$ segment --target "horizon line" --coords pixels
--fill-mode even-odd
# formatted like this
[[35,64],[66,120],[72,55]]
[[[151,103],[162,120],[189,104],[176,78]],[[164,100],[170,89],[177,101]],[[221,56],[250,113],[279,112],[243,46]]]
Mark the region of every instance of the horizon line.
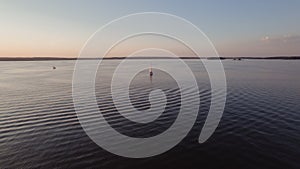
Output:
[[125,57],[118,56],[108,57],[87,57],[83,58],[75,57],[64,57],[66,56],[59,57],[55,56],[37,57],[1,57],[0,55],[0,61],[41,61],[62,60],[97,60],[101,59],[105,60],[109,60],[130,59],[197,59],[218,60],[226,60],[230,59],[233,60],[258,59],[262,60],[266,59],[271,60],[300,60],[300,55],[296,56],[242,56],[238,57],[234,56],[229,56],[223,57],[225,56],[215,57],[217,56],[207,57],[187,56],[176,57],[160,56],[145,56]]

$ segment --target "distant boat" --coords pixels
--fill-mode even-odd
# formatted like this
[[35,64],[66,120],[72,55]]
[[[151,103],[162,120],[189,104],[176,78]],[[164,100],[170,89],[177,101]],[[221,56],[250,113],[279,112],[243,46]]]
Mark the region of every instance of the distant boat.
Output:
[[236,60],[241,61],[243,59],[241,58],[233,58],[233,60]]
[[53,70],[57,69],[55,68],[57,67],[53,66]]

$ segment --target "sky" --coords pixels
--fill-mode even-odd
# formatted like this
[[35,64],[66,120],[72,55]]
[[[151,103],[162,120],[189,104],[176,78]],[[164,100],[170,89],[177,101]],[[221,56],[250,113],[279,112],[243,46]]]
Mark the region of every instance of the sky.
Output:
[[[199,28],[207,35],[214,45],[221,56],[291,56],[300,55],[300,0],[274,0],[270,1],[254,0],[162,0],[68,0],[0,0],[0,57],[37,57],[50,56],[77,57],[81,49],[90,36],[101,27],[114,19],[130,14],[140,12],[158,12],[169,13],[187,19]],[[112,52],[112,56],[117,55],[119,56],[128,54],[125,47],[120,47],[118,51]],[[130,46],[137,46],[140,42],[134,41],[126,43]],[[189,32],[185,32],[187,37],[192,37]],[[165,41],[170,45],[174,45],[169,41]],[[182,52],[182,56],[190,54]],[[114,31],[123,31],[121,26],[120,30]]]

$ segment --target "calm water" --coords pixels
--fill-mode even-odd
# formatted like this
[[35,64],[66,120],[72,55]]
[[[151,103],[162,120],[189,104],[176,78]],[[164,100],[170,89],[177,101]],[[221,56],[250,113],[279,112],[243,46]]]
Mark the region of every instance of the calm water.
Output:
[[[106,168],[110,169],[121,168],[240,168],[300,168],[299,158],[300,150],[300,61],[223,61],[227,78],[228,91],[226,107],[221,121],[216,131],[208,141],[203,144],[198,144],[198,138],[206,117],[210,103],[210,88],[207,74],[202,67],[189,60],[188,62],[198,80],[201,103],[200,109],[196,123],[186,138],[174,148],[160,155],[144,159],[131,159],[117,156],[110,153],[97,146],[85,133],[80,125],[74,110],[72,95],[72,80],[74,61],[4,62],[0,62],[0,168]],[[180,95],[174,79],[164,72],[154,70],[155,76],[150,80],[147,71],[141,72],[134,79],[130,87],[130,98],[134,107],[140,110],[149,109],[148,95],[151,90],[159,88],[166,92],[168,102],[165,112],[156,121],[144,125],[128,121],[118,114],[111,101],[109,84],[113,68],[119,61],[106,61],[104,68],[97,76],[96,85],[96,92],[99,109],[103,111],[105,117],[114,128],[121,133],[134,137],[149,137],[154,136],[168,129],[176,119],[180,105]],[[87,118],[95,116],[94,112],[88,112],[90,102],[86,101]],[[56,66],[57,70],[52,70],[52,66]],[[180,71],[177,67],[173,71]],[[189,94],[193,95],[192,89]],[[123,105],[125,110],[127,105]],[[120,144],[125,143],[120,140]]]

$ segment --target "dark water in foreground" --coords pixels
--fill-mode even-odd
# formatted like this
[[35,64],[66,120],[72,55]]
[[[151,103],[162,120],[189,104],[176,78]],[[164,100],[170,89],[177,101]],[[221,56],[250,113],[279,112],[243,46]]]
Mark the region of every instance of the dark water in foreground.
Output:
[[[300,72],[300,61],[223,61],[227,78],[228,91],[226,107],[221,121],[216,131],[208,141],[202,144],[198,144],[198,138],[207,114],[210,101],[210,89],[206,73],[190,60],[188,62],[191,66],[198,80],[201,103],[199,114],[196,123],[186,138],[174,148],[158,156],[142,159],[131,159],[117,156],[110,153],[97,146],[86,134],[80,125],[74,110],[72,95],[72,78],[74,61],[4,62],[0,62],[0,168],[106,168],[110,169],[121,168],[239,168],[300,168]],[[116,130],[124,134],[134,137],[150,137],[160,133],[167,129],[177,117],[180,100],[176,84],[173,79],[164,72],[156,71],[151,82],[146,71],[137,75],[131,85],[130,96],[133,105],[140,110],[149,108],[147,97],[152,88],[162,88],[168,95],[168,104],[163,116],[150,124],[144,125],[127,121],[118,115],[110,100],[108,79],[116,61],[107,61],[106,68],[100,72],[96,84],[97,101],[100,109],[105,112],[105,117]],[[94,116],[96,113],[90,112],[86,116]],[[53,65],[57,66],[57,70],[51,70]],[[175,67],[173,71],[179,71]],[[89,105],[87,100],[87,112]],[[125,110],[127,105],[123,105]],[[119,144],[123,144],[122,139]]]

